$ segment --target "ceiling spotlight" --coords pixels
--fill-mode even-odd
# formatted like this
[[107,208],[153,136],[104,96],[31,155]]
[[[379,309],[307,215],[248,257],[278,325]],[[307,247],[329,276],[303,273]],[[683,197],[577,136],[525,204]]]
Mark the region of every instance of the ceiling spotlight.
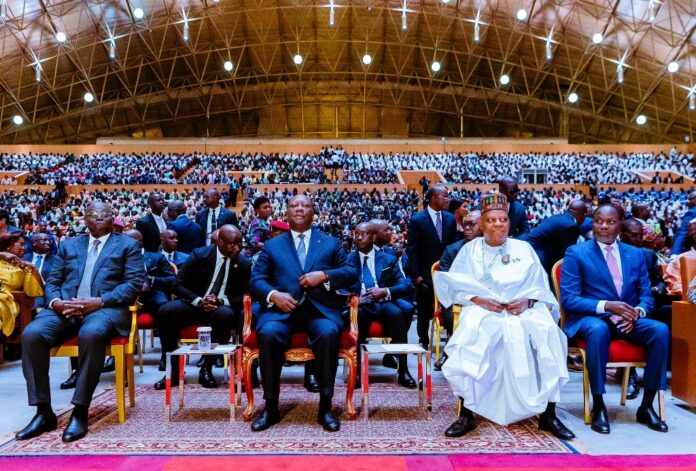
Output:
[[451,1],[449,0],[440,0],[443,2],[441,3],[447,4]]
[[293,58],[293,62],[297,65],[298,65],[302,64],[303,60],[303,58],[300,54],[296,54]]
[[367,65],[371,64],[372,60],[372,59],[371,55],[366,53],[366,54],[363,55],[362,60],[363,64]]
[[144,16],[144,12],[142,8],[138,7],[133,10],[133,14],[134,18],[138,19],[142,19]]
[[184,41],[188,41],[189,39],[189,26],[187,21],[185,21],[183,27],[183,39]]
[[109,58],[113,60],[114,59],[116,58],[116,50],[115,41],[113,40],[109,42]]
[[693,92],[689,94],[689,104],[688,106],[689,110],[693,111],[696,110],[696,94]]
[[579,96],[574,92],[573,92],[568,95],[568,102],[572,104],[577,103]]
[[642,115],[637,116],[636,121],[637,124],[641,126],[646,124],[647,121],[647,117],[646,116],[641,114]]
[[92,93],[88,92],[86,92],[83,96],[85,102],[90,103],[94,101],[94,97]]
[[233,70],[233,64],[232,62],[228,60],[229,61],[225,61],[223,65],[224,69],[229,72]]
[[35,70],[35,80],[38,82],[42,81],[41,80],[41,66],[38,64],[37,63]]
[[509,84],[510,81],[510,77],[506,74],[504,74],[500,76],[499,81],[501,85],[505,85]]
[[431,70],[434,72],[438,72],[441,70],[441,66],[440,62],[436,61],[433,61],[431,65]]
[[600,44],[603,40],[604,39],[602,34],[600,33],[595,33],[592,37],[592,42],[595,44]]
[[58,32],[57,32],[55,36],[56,40],[60,43],[64,43],[67,39],[67,36],[64,32],[60,31]]
[[672,73],[676,73],[679,69],[679,64],[675,61],[673,61],[669,63],[667,67],[668,72]]
[[528,14],[526,10],[524,9],[519,9],[516,14],[516,16],[519,21],[523,21],[527,18]]
[[13,123],[18,126],[23,124],[24,120],[21,115],[15,115],[12,119]]
[[7,17],[7,1],[5,0],[0,0],[0,18],[4,18],[3,19]]

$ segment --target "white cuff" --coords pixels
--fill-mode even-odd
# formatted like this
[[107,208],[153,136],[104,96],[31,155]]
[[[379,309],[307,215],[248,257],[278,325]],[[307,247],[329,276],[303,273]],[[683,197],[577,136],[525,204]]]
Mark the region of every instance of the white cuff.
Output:
[[271,296],[278,290],[271,290],[268,295],[266,299],[266,300],[268,307],[272,307],[273,306],[273,302],[271,300]]
[[53,299],[49,302],[48,307],[49,309],[53,309],[53,307],[52,307],[54,302],[58,300],[59,300],[59,298],[55,298]]
[[330,291],[331,289],[330,280],[325,282],[324,281],[323,285],[327,291]]
[[196,307],[200,306],[201,302],[202,302],[202,298],[200,297],[196,297],[191,303],[192,305]]
[[385,299],[387,301],[391,301],[391,293],[389,289],[390,288],[385,288],[385,289],[387,293],[387,295]]
[[598,314],[602,314],[606,313],[605,306],[607,302],[608,301],[601,300],[603,301],[598,301],[596,308],[596,313]]

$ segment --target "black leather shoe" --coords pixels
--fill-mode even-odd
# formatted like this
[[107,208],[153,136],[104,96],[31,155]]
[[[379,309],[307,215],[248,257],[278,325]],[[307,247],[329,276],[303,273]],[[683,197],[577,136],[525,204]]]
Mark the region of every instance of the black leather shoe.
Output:
[[87,423],[86,419],[78,418],[74,413],[70,419],[63,433],[62,437],[62,441],[67,443],[72,442],[78,440],[82,438],[86,435],[88,430]]
[[604,434],[610,434],[610,427],[607,414],[607,411],[605,407],[600,408],[596,408],[592,410],[591,421],[591,429],[596,432]]
[[39,436],[44,433],[56,430],[57,426],[57,419],[54,414],[48,415],[43,415],[37,413],[26,427],[20,431],[16,433],[15,438],[18,440],[24,440],[33,438]]
[[416,382],[412,377],[407,369],[398,372],[398,384],[406,388],[412,389],[416,387]]
[[77,370],[74,370],[69,378],[64,382],[60,384],[60,389],[62,390],[73,389],[76,387],[77,375]]
[[567,440],[575,438],[574,433],[567,428],[557,417],[555,414],[541,414],[539,417],[538,426],[540,430],[549,432],[557,438]]
[[336,432],[340,430],[340,421],[338,417],[334,415],[332,410],[321,411],[320,409],[318,416],[317,421],[324,429],[329,432]]
[[[165,390],[166,388],[166,376],[154,384],[154,389],[157,390]],[[179,386],[179,381],[178,379],[174,380],[174,378],[171,382],[171,387],[175,387]]]
[[313,373],[309,373],[309,374],[305,376],[304,385],[308,392],[317,393],[320,391],[320,387],[316,379],[316,377]]
[[638,422],[646,425],[652,430],[666,433],[668,431],[668,427],[666,423],[662,421],[652,407],[639,407],[637,411],[636,417]]
[[631,400],[637,398],[641,389],[637,385],[637,373],[635,369],[631,368],[628,382],[626,399]]
[[388,368],[397,369],[398,367],[398,362],[395,356],[391,354],[385,354],[383,358],[382,363],[383,366]]
[[160,372],[166,371],[166,361],[161,359],[158,365],[158,371],[162,371]]
[[115,359],[112,355],[106,359],[102,369],[102,373],[112,372],[115,371]]
[[215,360],[215,362],[214,366],[217,368],[224,368],[224,360],[222,356],[217,356]]
[[445,432],[445,436],[452,438],[460,437],[464,435],[469,432],[474,430],[476,425],[473,415],[466,415],[460,417],[447,428]]
[[435,371],[441,371],[442,367],[446,361],[448,357],[444,352],[440,355],[440,358],[434,363],[433,367]]
[[200,385],[206,388],[217,388],[218,384],[210,369],[206,368],[201,368],[199,374],[199,378],[198,380]]
[[265,409],[262,413],[251,425],[251,430],[255,432],[263,431],[280,422],[280,415],[278,411],[269,411]]

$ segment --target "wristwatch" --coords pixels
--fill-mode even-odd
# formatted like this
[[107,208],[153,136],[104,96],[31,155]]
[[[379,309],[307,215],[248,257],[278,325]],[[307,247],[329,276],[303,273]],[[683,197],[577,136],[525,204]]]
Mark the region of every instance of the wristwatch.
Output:
[[536,300],[532,299],[528,299],[528,308],[533,308],[536,302]]

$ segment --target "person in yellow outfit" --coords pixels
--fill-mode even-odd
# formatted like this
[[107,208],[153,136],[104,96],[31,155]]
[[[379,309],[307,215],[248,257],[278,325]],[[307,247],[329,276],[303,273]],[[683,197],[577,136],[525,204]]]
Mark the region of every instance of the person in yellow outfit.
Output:
[[25,239],[20,231],[13,231],[0,236],[0,331],[6,336],[10,336],[15,329],[16,318],[19,312],[19,307],[12,296],[12,291],[22,291],[30,297],[43,296],[43,281],[40,273],[34,265],[22,260],[25,250]]

